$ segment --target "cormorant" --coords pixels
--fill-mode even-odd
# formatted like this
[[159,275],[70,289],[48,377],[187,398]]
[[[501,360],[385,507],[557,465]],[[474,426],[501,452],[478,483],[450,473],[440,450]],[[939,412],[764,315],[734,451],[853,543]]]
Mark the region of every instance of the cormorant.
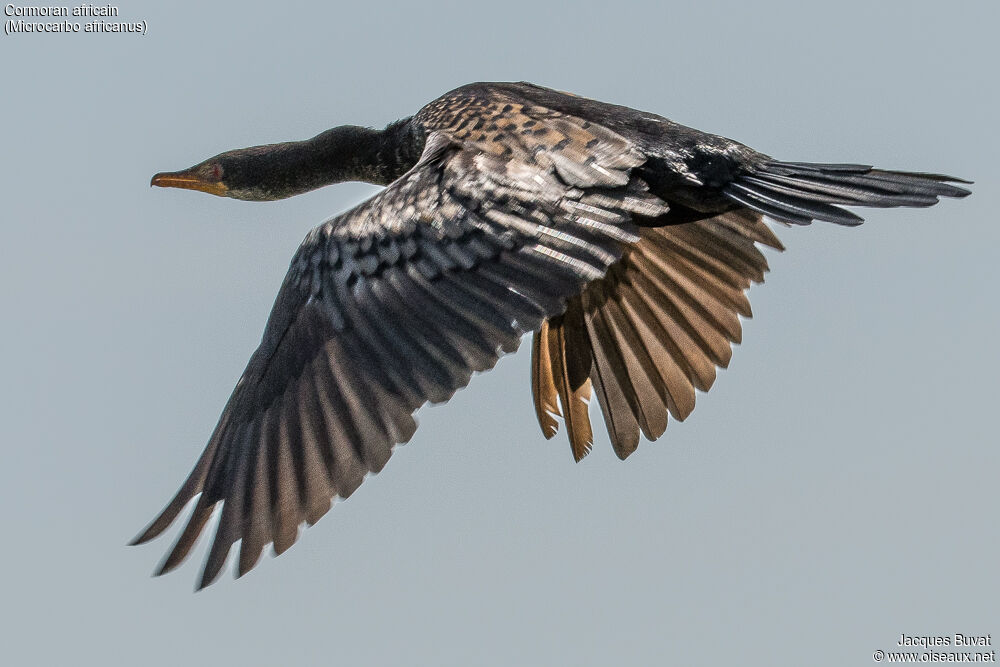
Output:
[[759,246],[783,247],[762,218],[803,226],[815,220],[855,226],[863,220],[841,206],[925,206],[970,193],[946,175],[879,170],[866,165],[782,162],[729,139],[688,128],[660,116],[523,83],[477,83],[458,88],[381,131],[354,126],[336,127],[309,140],[228,151],[181,172],[156,174],[151,185],[186,188],[255,202],[284,198],[337,182],[356,180],[388,186],[367,201],[311,230],[294,256],[258,346],[197,463],[174,499],[133,542],[143,543],[162,533],[191,499],[200,495],[185,528],[157,573],[171,571],[186,557],[218,503],[223,508],[198,588],[215,581],[234,542],[241,540],[238,576],[253,568],[268,542],[279,555],[296,540],[300,523],[313,524],[329,510],[333,497],[349,498],[368,473],[381,471],[396,444],[408,441],[417,427],[412,414],[423,404],[445,402],[478,371],[487,371],[533,331],[532,388],[539,423],[546,438],[554,436],[561,415],[577,461],[589,452],[593,438],[586,405],[595,391],[616,454],[623,459],[636,449],[640,431],[650,441],[663,434],[669,415],[682,421],[695,407],[695,388],[706,392],[742,337],[739,316],[751,317],[746,291],[768,268]]

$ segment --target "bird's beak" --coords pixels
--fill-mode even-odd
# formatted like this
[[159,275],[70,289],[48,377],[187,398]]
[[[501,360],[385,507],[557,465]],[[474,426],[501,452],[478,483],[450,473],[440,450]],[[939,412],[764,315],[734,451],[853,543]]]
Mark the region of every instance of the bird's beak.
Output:
[[174,172],[161,172],[153,176],[151,180],[151,186],[182,188],[196,190],[219,196],[226,196],[228,188],[220,181],[210,181],[202,177],[193,169]]

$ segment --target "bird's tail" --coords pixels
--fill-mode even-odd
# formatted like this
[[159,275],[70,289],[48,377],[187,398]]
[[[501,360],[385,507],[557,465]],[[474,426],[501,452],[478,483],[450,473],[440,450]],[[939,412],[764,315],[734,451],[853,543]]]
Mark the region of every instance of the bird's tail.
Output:
[[640,241],[630,247],[604,279],[591,283],[580,296],[570,301],[564,315],[551,319],[535,334],[532,361],[532,386],[538,420],[547,439],[555,436],[562,415],[576,460],[588,454],[594,441],[587,408],[592,388],[599,400],[612,445],[621,459],[636,449],[640,431],[651,441],[663,434],[670,416],[682,421],[694,409],[696,388],[706,392],[715,380],[717,368],[729,366],[732,344],[741,342],[741,317],[752,316],[746,293],[752,283],[762,282],[768,265],[759,245],[781,250],[783,246],[763,220],[764,215],[786,224],[807,224],[816,219],[854,226],[863,220],[840,206],[930,206],[941,197],[964,197],[970,192],[949,182],[965,182],[944,175],[885,171],[859,165],[766,162],[751,172],[742,173],[722,189],[725,195],[742,208],[684,224],[642,228]]
[[818,219],[844,225],[859,225],[864,219],[840,206],[892,207],[926,207],[937,203],[939,197],[965,197],[970,191],[950,183],[969,183],[960,179],[939,174],[879,170],[866,165],[766,161],[739,175],[723,188],[723,193],[731,200],[783,223],[804,225]]

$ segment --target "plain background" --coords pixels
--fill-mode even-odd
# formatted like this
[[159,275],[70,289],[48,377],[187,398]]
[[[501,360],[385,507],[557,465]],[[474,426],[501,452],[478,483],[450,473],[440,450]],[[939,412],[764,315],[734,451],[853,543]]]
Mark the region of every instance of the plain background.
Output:
[[[2,135],[0,466],[0,662],[11,665],[554,665],[864,665],[903,634],[999,634],[997,389],[998,179],[996,2],[677,3],[657,2],[331,4],[243,3],[121,3],[119,21],[147,20],[148,35],[0,35],[3,70]],[[546,443],[533,420],[526,345],[443,407],[423,409],[414,441],[279,559],[267,558],[246,578],[191,593],[204,550],[177,573],[156,580],[148,576],[175,535],[138,549],[124,545],[169,499],[189,471],[258,338],[290,257],[308,228],[370,195],[373,187],[349,183],[278,203],[254,204],[147,187],[152,172],[182,168],[229,148],[308,137],[337,124],[385,125],[466,81],[522,79],[658,113],[790,160],[845,161],[949,173],[975,180],[974,196],[923,210],[871,210],[857,230],[824,225],[779,231],[788,252],[772,254],[767,284],[752,289],[754,312],[730,366],[690,418],[622,463],[613,456],[602,426],[592,455],[576,466],[563,435]]]

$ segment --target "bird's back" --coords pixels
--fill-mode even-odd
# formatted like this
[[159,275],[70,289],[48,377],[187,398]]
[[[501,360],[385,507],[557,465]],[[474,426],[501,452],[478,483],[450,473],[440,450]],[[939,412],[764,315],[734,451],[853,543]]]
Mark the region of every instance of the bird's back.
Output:
[[[767,160],[767,156],[737,141],[682,125],[657,114],[591,99],[524,82],[479,82],[460,87],[427,104],[415,117],[416,123],[427,131],[447,129],[458,137],[494,142],[504,148],[520,143],[518,135],[531,137],[533,150],[557,152],[563,149],[559,135],[546,135],[544,123],[533,122],[537,116],[558,114],[580,120],[583,130],[593,124],[613,132],[643,153],[647,160],[637,171],[653,192],[677,205],[705,213],[719,213],[734,208],[732,201],[722,194],[721,187],[731,181],[738,172]],[[691,216],[678,216],[678,220],[687,221]]]

